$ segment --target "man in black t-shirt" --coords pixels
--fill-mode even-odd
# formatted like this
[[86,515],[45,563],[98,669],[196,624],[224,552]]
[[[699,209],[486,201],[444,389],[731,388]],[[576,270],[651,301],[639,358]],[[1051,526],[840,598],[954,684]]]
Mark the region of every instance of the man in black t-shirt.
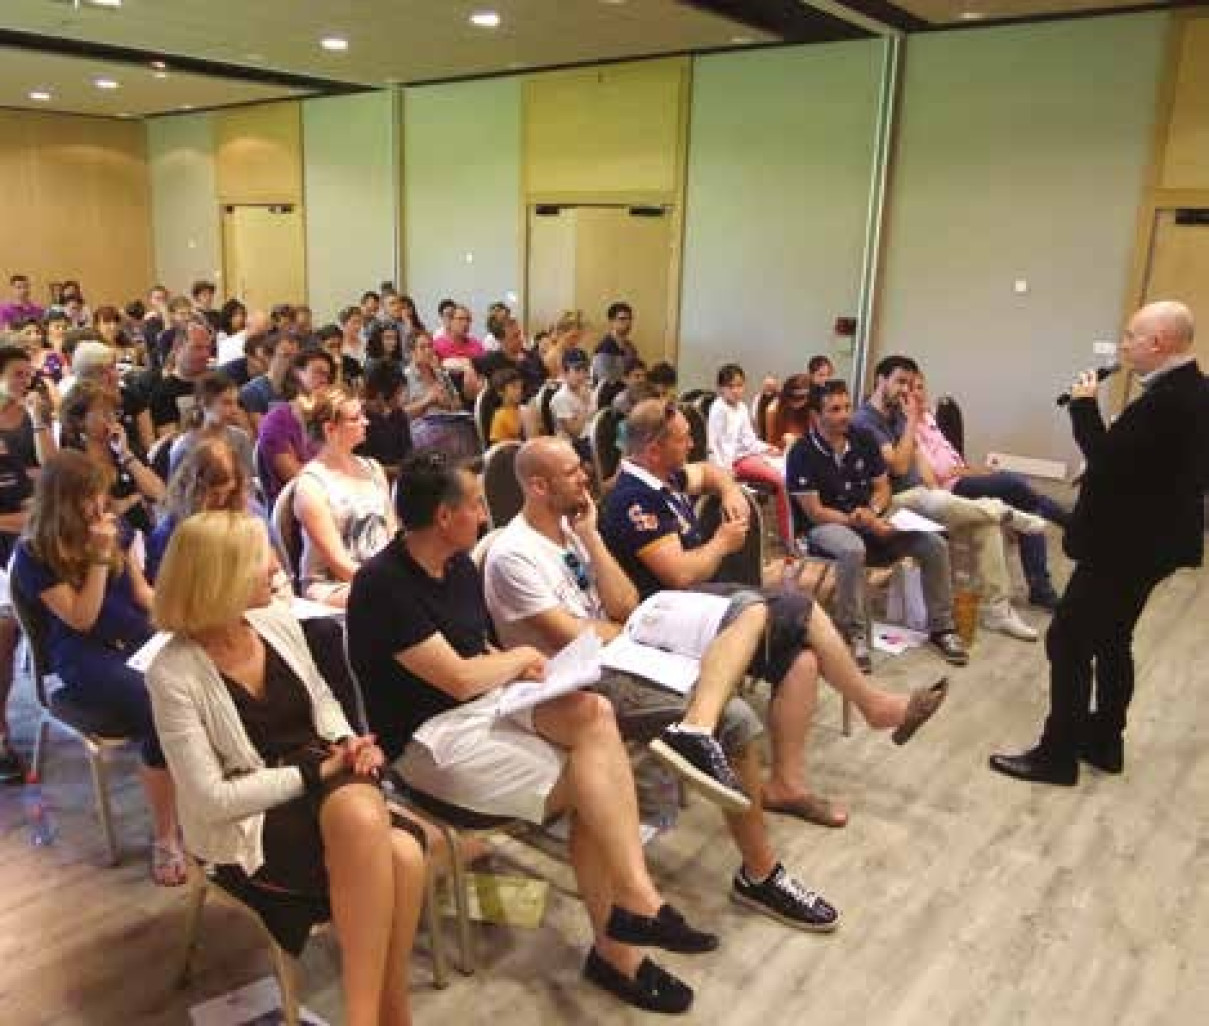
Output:
[[402,776],[414,787],[454,806],[541,823],[562,811],[572,811],[569,853],[591,919],[595,942],[584,968],[587,978],[632,1004],[650,1010],[685,1011],[692,1002],[692,990],[640,954],[635,945],[653,945],[685,953],[713,950],[718,938],[694,929],[659,895],[647,872],[640,842],[636,794],[628,759],[608,700],[586,691],[573,691],[512,715],[500,715],[501,686],[520,679],[541,680],[546,663],[540,653],[528,645],[501,652],[490,643],[490,623],[477,570],[468,555],[485,520],[481,486],[472,472],[451,467],[439,453],[419,453],[403,464],[395,500],[403,533],[361,567],[354,580],[348,606],[349,652],[364,690],[371,724]]
[[524,385],[523,402],[529,402],[547,378],[546,370],[536,349],[526,351],[520,325],[515,317],[507,316],[503,320],[500,330],[500,348],[474,360],[475,371],[485,380],[490,380],[497,371],[505,369],[515,369],[520,373]]
[[149,404],[154,431],[157,438],[180,433],[186,429],[185,419],[195,405],[194,394],[196,383],[207,371],[211,354],[212,339],[208,326],[200,321],[189,321],[173,350],[174,364],[172,370],[161,378],[152,390]]

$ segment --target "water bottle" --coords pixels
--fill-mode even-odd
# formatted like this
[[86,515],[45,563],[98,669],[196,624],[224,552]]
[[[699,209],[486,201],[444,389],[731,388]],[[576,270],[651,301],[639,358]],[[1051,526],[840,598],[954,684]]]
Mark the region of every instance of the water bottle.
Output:
[[29,831],[31,845],[38,847],[49,846],[55,840],[56,830],[52,815],[44,797],[37,774],[31,771],[27,777],[23,792],[22,800]]
[[650,768],[650,798],[652,807],[649,817],[650,825],[661,831],[669,830],[675,826],[678,817],[680,805],[680,781],[676,774],[671,770],[659,763],[654,763]]

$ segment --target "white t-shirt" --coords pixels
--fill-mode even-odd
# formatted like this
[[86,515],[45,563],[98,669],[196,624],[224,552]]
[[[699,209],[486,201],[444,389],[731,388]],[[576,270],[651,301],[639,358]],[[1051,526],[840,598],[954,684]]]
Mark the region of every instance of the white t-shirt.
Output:
[[244,355],[244,345],[246,338],[246,330],[229,335],[219,337],[217,349],[217,364],[220,366],[238,359]]
[[[585,398],[573,390],[564,382],[551,399],[550,408],[552,414],[561,431],[561,420],[571,420],[584,416],[591,411],[591,401],[590,394]],[[588,437],[590,420],[586,420],[580,433],[580,437]]]
[[[571,531],[563,524],[563,546],[558,545],[531,527],[521,513],[517,515],[492,543],[484,567],[484,596],[502,646],[532,645],[548,655],[552,654],[539,633],[522,621],[558,607],[581,619],[606,620],[586,550]],[[580,587],[579,578],[587,582],[587,587]],[[573,563],[579,566],[578,578]]]

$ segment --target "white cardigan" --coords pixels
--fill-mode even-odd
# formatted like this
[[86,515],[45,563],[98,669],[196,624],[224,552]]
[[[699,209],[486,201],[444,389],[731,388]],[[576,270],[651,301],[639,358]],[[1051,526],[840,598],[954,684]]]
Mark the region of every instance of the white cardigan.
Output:
[[[217,863],[238,864],[251,876],[263,863],[262,831],[265,811],[304,794],[301,772],[295,767],[268,768],[252,744],[228,690],[213,662],[197,643],[178,634],[155,657],[146,674],[157,731],[176,790],[177,810],[188,850],[199,858]],[[316,731],[322,738],[333,741],[353,733],[340,706],[316,668],[300,626],[286,603],[272,602],[267,608],[247,610],[246,620],[304,682],[312,701]]]

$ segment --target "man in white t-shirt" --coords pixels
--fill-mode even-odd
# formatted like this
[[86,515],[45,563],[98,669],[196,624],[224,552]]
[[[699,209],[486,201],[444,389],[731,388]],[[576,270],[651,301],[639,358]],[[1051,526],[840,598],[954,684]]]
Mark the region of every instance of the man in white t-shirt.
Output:
[[550,400],[550,410],[554,420],[557,433],[569,441],[583,460],[590,461],[589,428],[592,412],[592,394],[589,381],[590,367],[588,356],[582,349],[574,348],[568,350],[562,357],[563,383]]
[[[580,459],[565,440],[545,437],[528,442],[517,456],[517,474],[526,498],[522,511],[493,542],[485,559],[483,591],[500,640],[505,646],[530,645],[550,656],[589,627],[607,641],[619,635],[622,623],[638,604],[637,591],[605,546],[596,526],[596,514]],[[721,629],[703,656],[699,680],[689,698],[638,677],[607,669],[598,689],[613,702],[622,731],[648,732],[670,722],[651,746],[656,755],[693,779],[694,747],[703,745],[702,733],[716,733],[751,802],[746,810],[728,812],[726,821],[744,860],[731,888],[734,900],[803,930],[826,931],[838,925],[838,912],[820,896],[808,890],[788,874],[775,855],[766,828],[761,800],[762,776],[756,741],[763,729],[748,703],[729,697],[763,647],[764,604],[756,593],[741,591],[733,595]],[[816,671],[813,656],[804,649],[790,672],[805,677],[811,690]]]

